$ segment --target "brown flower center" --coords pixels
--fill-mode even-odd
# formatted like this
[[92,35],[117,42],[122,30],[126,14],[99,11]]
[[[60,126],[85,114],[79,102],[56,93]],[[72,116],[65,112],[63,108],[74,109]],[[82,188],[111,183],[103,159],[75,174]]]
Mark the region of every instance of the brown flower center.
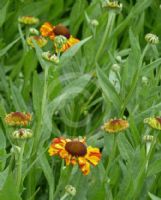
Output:
[[116,120],[112,120],[111,122],[113,125],[118,124],[120,124],[120,120],[118,119],[114,119]]
[[64,26],[60,24],[56,26],[55,26],[54,30],[54,34],[57,35],[62,35],[68,39],[69,39],[70,35],[70,33],[68,29]]
[[77,141],[70,141],[72,142],[67,142],[65,146],[66,151],[72,155],[73,156],[82,156],[86,155],[87,151],[87,149],[85,145],[81,142]]
[[13,112],[12,115],[14,117],[21,118],[19,119],[25,120],[26,118],[24,114],[20,112]]
[[160,117],[156,117],[156,119],[161,125],[161,118]]

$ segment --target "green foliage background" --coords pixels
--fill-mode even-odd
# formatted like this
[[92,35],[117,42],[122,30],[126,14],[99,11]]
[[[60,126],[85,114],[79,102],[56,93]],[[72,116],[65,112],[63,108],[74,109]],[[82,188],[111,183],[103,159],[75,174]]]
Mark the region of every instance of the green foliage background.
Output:
[[[122,0],[123,8],[121,13],[112,16],[108,10],[102,8],[102,1],[98,0],[89,1],[85,0],[40,0],[36,1],[30,0],[0,0],[0,7],[0,138],[0,200],[60,200],[65,193],[64,187],[68,184],[73,185],[77,191],[76,196],[67,199],[80,200],[157,200],[161,199],[161,136],[159,132],[144,125],[143,120],[147,117],[161,115],[160,87],[161,71],[161,52],[160,43],[156,46],[147,44],[144,38],[146,33],[153,33],[161,37],[161,17],[160,0],[141,0]],[[40,22],[36,28],[40,28],[42,23],[49,21],[53,24],[62,23],[69,27],[71,34],[82,41],[61,55],[59,65],[55,65],[42,59],[41,50],[37,45],[35,49],[26,50],[23,45],[22,37],[25,32],[25,27],[18,28],[18,16],[29,15],[39,17]],[[86,136],[88,145],[99,147],[102,152],[102,159],[98,166],[91,169],[90,175],[84,177],[76,167],[65,167],[64,163],[58,158],[50,158],[47,151],[52,138],[61,136],[71,137]],[[33,117],[32,129],[34,133],[34,137],[26,142],[22,170],[22,184],[19,192],[17,190],[15,176],[17,165],[17,159],[19,152],[15,146],[22,146],[21,142],[16,142],[11,136],[13,129],[6,126],[4,122],[5,114],[14,111],[32,112]],[[130,125],[129,129],[117,136],[116,143],[114,149],[114,136],[103,132],[100,128],[106,120],[114,117],[121,118],[127,116]],[[147,134],[155,135],[156,143],[152,143],[151,150],[147,156],[142,137]],[[92,19],[98,20],[99,24],[95,30],[90,23]],[[102,47],[100,48],[106,28],[109,28]],[[120,71],[113,71],[113,64],[119,64]],[[141,81],[144,76],[148,78],[148,83]]]

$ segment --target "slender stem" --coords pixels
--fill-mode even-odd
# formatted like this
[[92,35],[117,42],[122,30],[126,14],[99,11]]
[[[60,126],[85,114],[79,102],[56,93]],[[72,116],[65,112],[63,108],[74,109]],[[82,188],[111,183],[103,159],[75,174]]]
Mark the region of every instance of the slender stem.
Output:
[[17,186],[18,190],[20,190],[22,178],[22,172],[23,160],[23,156],[25,147],[25,143],[27,142],[23,141],[22,142],[21,148],[18,160],[17,176]]
[[95,61],[96,64],[100,56],[106,40],[107,36],[110,35],[111,31],[114,21],[115,17],[115,13],[113,12],[109,12],[108,22],[107,23],[103,37],[100,45],[96,54]]
[[65,200],[67,196],[68,198],[69,194],[67,193],[65,193],[61,198],[60,200]]

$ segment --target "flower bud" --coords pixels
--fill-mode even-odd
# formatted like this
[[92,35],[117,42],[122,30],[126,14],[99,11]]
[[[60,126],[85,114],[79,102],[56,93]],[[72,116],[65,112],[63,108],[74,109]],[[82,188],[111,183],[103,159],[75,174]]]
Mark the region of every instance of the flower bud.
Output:
[[144,135],[143,137],[143,141],[146,142],[150,142],[154,141],[154,136],[150,135]]
[[17,130],[12,133],[12,137],[15,139],[26,139],[31,138],[33,134],[31,129],[26,129],[22,128],[18,130]]
[[23,17],[19,17],[18,20],[19,22],[27,25],[37,24],[39,21],[39,19],[35,17],[31,16],[21,16]]
[[54,55],[56,54],[51,54],[48,50],[48,52],[44,52],[43,51],[42,56],[45,60],[50,61],[56,64],[60,63],[59,62],[59,60],[58,56]]
[[159,43],[159,39],[158,36],[154,35],[156,34],[149,33],[145,35],[145,41],[146,39],[147,43],[154,44],[158,44]]
[[99,22],[95,19],[94,19],[90,21],[91,25],[95,27],[99,25]]
[[122,3],[118,3],[118,1],[112,1],[106,0],[102,3],[102,7],[105,8],[106,8],[110,11],[112,11],[116,13],[120,13],[122,11],[122,7],[123,7]]
[[142,77],[142,82],[144,85],[148,85],[148,78],[145,76]]
[[33,40],[35,40],[35,41],[39,47],[43,47],[44,46],[47,44],[47,40],[41,36],[31,36],[26,39],[28,40],[26,40],[28,45],[34,48],[34,45]]
[[57,57],[55,54],[51,55],[50,60],[50,61],[55,63],[56,64],[60,63],[59,62],[59,60],[58,55]]
[[54,38],[54,45],[56,49],[57,52],[58,50],[58,52],[62,49],[63,45],[67,43],[67,38],[61,35],[57,36]]
[[29,32],[34,35],[39,35],[39,31],[36,29],[32,27],[32,28],[29,29]]
[[112,70],[116,72],[119,72],[120,70],[120,65],[116,64],[113,64],[112,66]]
[[65,188],[66,192],[72,196],[75,196],[76,194],[76,188],[71,185],[67,185]]

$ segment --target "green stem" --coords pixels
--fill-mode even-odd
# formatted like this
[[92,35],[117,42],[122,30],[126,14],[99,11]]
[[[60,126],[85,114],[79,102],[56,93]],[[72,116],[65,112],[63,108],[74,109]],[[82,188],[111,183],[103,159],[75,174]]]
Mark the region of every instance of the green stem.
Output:
[[107,36],[111,34],[109,33],[111,33],[115,18],[115,13],[113,12],[109,12],[108,22],[107,23],[103,37],[100,45],[96,54],[95,61],[96,64],[100,56],[106,40]]
[[64,200],[70,195],[67,193],[65,193],[61,198],[60,200]]
[[22,178],[22,171],[23,161],[23,157],[25,146],[26,141],[22,141],[21,149],[18,160],[17,176],[17,187],[19,192],[20,190]]

